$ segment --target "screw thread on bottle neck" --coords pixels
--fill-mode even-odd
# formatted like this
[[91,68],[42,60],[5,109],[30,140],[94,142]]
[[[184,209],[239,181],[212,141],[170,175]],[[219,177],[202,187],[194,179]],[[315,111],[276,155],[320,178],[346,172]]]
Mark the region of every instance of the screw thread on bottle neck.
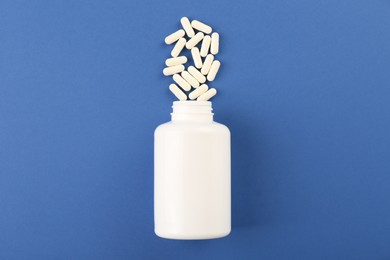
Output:
[[181,121],[185,121],[208,122],[212,122],[213,120],[212,106],[212,102],[208,101],[174,101],[172,106],[173,110],[171,114],[171,118],[173,122]]

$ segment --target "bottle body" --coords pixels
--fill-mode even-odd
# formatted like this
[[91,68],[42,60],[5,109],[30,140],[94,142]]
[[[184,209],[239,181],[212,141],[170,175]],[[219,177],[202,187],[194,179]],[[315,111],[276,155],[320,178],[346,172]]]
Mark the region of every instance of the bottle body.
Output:
[[[199,108],[190,108],[182,113],[178,113],[176,120],[173,111],[172,121],[159,126],[155,132],[155,161],[154,184],[155,233],[161,237],[175,239],[208,239],[222,237],[228,235],[231,229],[231,187],[230,164],[230,132],[226,126],[212,121],[212,115],[210,109],[211,118],[205,113],[195,113],[201,111]],[[201,106],[196,101],[180,101],[175,105],[186,106]],[[202,102],[206,105],[211,107],[211,102]]]

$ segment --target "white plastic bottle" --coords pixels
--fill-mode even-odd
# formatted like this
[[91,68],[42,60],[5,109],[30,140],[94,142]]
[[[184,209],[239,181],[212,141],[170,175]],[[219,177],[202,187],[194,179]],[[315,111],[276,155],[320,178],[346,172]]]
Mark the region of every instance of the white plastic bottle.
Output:
[[213,121],[212,103],[208,101],[174,101],[173,106],[172,120],[157,127],[155,131],[154,152],[154,210],[155,232],[159,237],[174,239],[209,239],[227,236],[231,230],[231,193],[230,130],[225,126]]

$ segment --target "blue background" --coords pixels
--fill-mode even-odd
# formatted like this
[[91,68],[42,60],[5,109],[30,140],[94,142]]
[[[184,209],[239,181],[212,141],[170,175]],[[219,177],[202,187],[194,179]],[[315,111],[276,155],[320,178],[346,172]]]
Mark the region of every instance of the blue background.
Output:
[[[0,1],[0,259],[390,259],[390,0],[360,1],[352,0],[308,1],[106,1]],[[180,28],[179,19],[184,15],[210,23],[221,35],[221,72],[211,85],[220,91],[213,101],[216,120],[229,126],[232,133],[233,231],[229,237],[210,241],[176,241],[160,239],[153,234],[153,131],[156,126],[168,120],[173,98],[168,89],[171,80],[161,74],[171,48],[163,43],[164,36]]]

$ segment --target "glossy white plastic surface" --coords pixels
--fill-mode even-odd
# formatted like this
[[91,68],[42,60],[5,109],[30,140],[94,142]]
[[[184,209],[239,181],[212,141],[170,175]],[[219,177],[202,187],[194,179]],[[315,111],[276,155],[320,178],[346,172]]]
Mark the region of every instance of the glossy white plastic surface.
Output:
[[154,211],[155,233],[160,237],[172,239],[209,239],[227,236],[231,230],[231,193],[230,130],[225,126],[213,121],[213,115],[211,111],[211,102],[205,101],[175,101],[173,106],[172,121],[161,125],[155,130],[154,149]]

